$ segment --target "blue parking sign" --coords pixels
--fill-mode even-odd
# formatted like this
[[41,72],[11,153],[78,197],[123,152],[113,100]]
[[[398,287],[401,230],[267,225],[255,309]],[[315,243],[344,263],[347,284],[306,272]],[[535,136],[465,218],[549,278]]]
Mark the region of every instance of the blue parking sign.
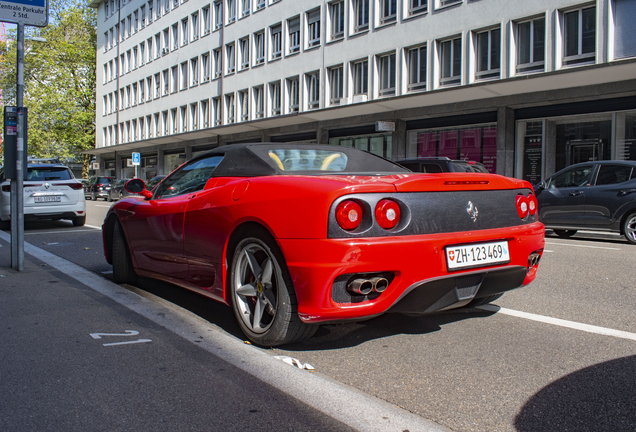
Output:
[[140,153],[136,152],[133,152],[132,155],[132,161],[134,166],[140,165]]

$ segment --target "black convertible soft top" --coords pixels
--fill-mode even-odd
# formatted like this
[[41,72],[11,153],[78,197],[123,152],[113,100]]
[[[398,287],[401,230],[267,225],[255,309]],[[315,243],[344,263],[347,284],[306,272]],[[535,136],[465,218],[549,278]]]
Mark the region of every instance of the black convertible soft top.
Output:
[[[380,175],[409,173],[410,171],[388,160],[365,151],[347,147],[328,145],[297,143],[245,143],[222,146],[197,156],[193,161],[215,155],[225,156],[213,172],[212,177],[247,177],[285,175],[353,175]],[[341,157],[340,168],[336,170],[324,169],[307,169],[297,170],[284,168],[281,161],[270,153],[287,152],[312,153],[342,153],[345,157]],[[346,161],[346,166],[342,165],[342,161]]]

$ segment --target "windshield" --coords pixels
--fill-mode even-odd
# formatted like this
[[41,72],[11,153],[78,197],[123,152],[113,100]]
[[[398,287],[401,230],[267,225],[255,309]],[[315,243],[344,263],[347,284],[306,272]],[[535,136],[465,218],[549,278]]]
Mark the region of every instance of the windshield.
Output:
[[336,151],[305,149],[281,149],[279,150],[270,150],[268,154],[270,157],[282,171],[344,171],[347,165],[347,157],[343,152]]
[[69,170],[65,167],[29,167],[27,175],[27,181],[41,181],[64,180],[68,180],[74,178]]

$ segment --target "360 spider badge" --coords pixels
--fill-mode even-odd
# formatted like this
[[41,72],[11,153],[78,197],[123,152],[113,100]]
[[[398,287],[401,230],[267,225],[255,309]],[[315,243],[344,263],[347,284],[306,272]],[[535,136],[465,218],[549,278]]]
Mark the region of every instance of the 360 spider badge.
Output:
[[473,201],[468,201],[466,210],[468,214],[474,222],[476,222],[478,215],[478,208],[471,202]]

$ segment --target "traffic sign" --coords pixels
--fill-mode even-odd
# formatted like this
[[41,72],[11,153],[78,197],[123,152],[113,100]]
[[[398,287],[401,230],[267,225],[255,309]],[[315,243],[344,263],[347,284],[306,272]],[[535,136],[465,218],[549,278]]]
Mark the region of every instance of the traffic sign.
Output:
[[132,160],[133,166],[137,166],[140,165],[140,153],[136,152],[133,152],[132,155]]
[[22,23],[28,25],[40,27],[44,27],[48,25],[48,4],[47,0],[0,0],[0,21],[12,23]]

